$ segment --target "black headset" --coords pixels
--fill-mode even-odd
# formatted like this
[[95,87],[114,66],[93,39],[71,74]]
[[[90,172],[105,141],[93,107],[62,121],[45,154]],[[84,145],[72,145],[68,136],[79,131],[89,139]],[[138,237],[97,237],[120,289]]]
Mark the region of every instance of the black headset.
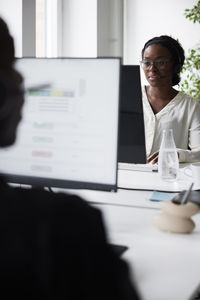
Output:
[[20,85],[18,85],[15,83],[14,82],[11,76],[10,76],[5,72],[1,71],[0,74],[0,110],[1,110],[5,107],[9,100],[10,101],[14,101],[14,98],[21,96],[23,96],[24,93],[23,90]]

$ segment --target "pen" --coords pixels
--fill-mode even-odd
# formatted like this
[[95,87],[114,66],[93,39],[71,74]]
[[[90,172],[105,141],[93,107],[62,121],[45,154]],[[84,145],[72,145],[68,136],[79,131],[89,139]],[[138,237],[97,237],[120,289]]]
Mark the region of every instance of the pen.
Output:
[[51,84],[49,83],[45,83],[43,84],[37,85],[30,87],[29,87],[26,89],[28,92],[42,89],[50,88],[51,86]]
[[194,183],[192,182],[188,190],[185,192],[181,201],[181,205],[185,204],[187,201],[192,189]]

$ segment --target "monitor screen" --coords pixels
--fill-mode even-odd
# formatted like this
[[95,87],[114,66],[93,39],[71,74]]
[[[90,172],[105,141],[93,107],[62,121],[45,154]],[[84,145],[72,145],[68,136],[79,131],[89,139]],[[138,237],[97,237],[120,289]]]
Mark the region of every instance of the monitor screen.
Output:
[[0,173],[6,175],[8,182],[27,184],[38,186],[46,186],[66,188],[80,188],[115,191],[117,184],[118,125],[119,115],[120,58],[19,58],[16,62],[16,68],[25,78],[25,101],[22,120],[18,128],[17,137],[15,145],[0,150]]
[[120,107],[120,115],[119,138],[119,151],[118,162],[123,163],[146,163],[146,153],[145,138],[144,123],[143,114],[142,97],[140,75],[140,69],[138,65],[122,65],[121,68]]

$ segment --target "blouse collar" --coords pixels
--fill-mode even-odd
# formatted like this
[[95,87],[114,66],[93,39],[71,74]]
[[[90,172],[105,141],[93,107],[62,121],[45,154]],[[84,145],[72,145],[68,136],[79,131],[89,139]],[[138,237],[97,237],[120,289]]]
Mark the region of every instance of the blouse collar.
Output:
[[144,85],[143,87],[143,92],[144,98],[143,96],[144,103],[151,114],[152,114],[157,117],[161,116],[162,115],[167,113],[181,101],[182,97],[182,93],[179,91],[175,97],[164,107],[163,106],[162,110],[155,114],[154,113],[151,106],[147,96],[146,90]]

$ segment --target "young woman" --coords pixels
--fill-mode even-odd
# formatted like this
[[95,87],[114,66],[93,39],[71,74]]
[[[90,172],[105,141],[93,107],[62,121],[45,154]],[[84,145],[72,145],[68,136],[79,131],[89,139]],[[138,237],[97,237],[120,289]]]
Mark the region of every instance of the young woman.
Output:
[[200,103],[195,99],[176,90],[173,86],[177,85],[180,81],[179,74],[183,66],[185,57],[183,48],[178,41],[168,36],[163,35],[159,37],[155,37],[146,42],[142,51],[142,58],[141,65],[149,85],[144,87],[143,94],[143,102],[146,142],[146,149],[148,158],[148,162],[157,163],[162,136],[163,129],[172,128],[175,142],[177,149],[180,162],[189,162],[200,161]]

